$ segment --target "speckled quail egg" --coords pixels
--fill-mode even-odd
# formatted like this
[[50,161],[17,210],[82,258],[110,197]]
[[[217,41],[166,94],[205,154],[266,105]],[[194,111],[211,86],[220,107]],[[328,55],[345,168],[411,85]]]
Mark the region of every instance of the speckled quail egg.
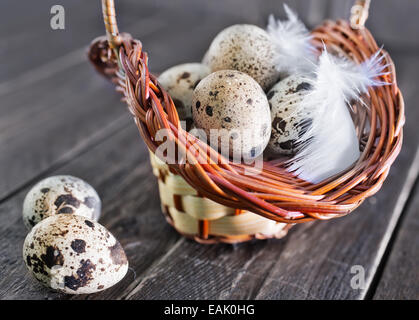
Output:
[[101,208],[101,201],[96,191],[86,182],[76,177],[65,175],[47,177],[38,183],[29,191],[24,200],[23,207],[23,219],[25,226],[29,229],[42,220],[52,215],[59,214],[77,214],[96,221],[99,219]]
[[209,67],[200,63],[187,63],[172,67],[162,73],[158,78],[159,82],[165,90],[169,93],[172,98],[178,112],[179,119],[187,122],[188,126],[192,118],[192,113],[191,109],[193,92],[197,84],[210,73]]
[[27,267],[38,281],[51,288],[64,293],[73,294],[85,294],[97,292],[108,288],[120,281],[126,274],[128,267],[128,262],[124,251],[121,245],[107,229],[98,223],[81,216],[67,214],[51,216],[34,226],[25,239],[23,247],[23,257]]
[[240,71],[249,75],[253,78],[261,85],[264,90],[268,90],[278,79],[279,75],[275,64],[276,58],[276,49],[271,37],[265,30],[253,25],[240,24],[228,27],[219,33],[214,39],[211,44],[204,60],[208,64],[212,71],[231,69]]
[[290,155],[295,154],[303,141],[299,141],[311,126],[312,122],[310,115],[300,104],[304,97],[310,92],[311,86],[311,82],[309,77],[301,75],[292,75],[279,82],[268,92],[267,96],[271,110],[272,126],[272,134],[267,149],[271,155]]
[[218,144],[217,148],[225,156],[235,157],[240,156],[244,159],[253,159],[262,153],[269,140],[271,129],[271,121],[268,101],[265,94],[259,84],[252,78],[246,74],[235,70],[223,70],[212,73],[201,81],[193,92],[193,118],[195,126],[205,131],[208,143],[214,148],[214,140]]

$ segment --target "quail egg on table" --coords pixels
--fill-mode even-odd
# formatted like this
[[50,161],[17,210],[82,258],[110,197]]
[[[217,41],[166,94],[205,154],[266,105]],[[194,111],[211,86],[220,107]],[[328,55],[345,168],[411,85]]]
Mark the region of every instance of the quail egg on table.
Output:
[[267,96],[271,110],[272,128],[271,138],[268,144],[267,151],[273,155],[292,155],[296,153],[301,145],[301,139],[310,127],[312,123],[310,113],[305,110],[300,105],[304,98],[310,91],[312,85],[309,77],[300,75],[292,75],[279,82],[268,92]]
[[224,156],[236,158],[239,154],[244,159],[252,159],[260,155],[268,143],[271,131],[271,123],[269,105],[265,94],[259,84],[252,78],[246,74],[235,70],[223,70],[212,73],[201,81],[193,92],[193,119],[196,127],[204,130],[209,144],[214,148],[213,143],[216,139],[218,149]]
[[46,178],[39,182],[29,191],[24,200],[23,209],[23,220],[26,227],[30,229],[42,220],[52,215],[59,214],[73,214],[80,215],[95,221],[99,219],[101,208],[101,201],[97,193],[92,186],[80,179],[72,176],[64,175],[59,175]]
[[50,216],[34,226],[25,239],[23,247],[23,257],[27,267],[38,281],[51,288],[67,294],[85,294],[97,292],[113,286],[125,276],[128,268],[128,262],[124,250],[120,244],[109,231],[98,223],[81,216],[68,214]]
[[279,73],[276,67],[276,48],[269,34],[264,30],[254,25],[238,24],[229,27],[220,32],[213,40],[204,58],[204,62],[208,64],[212,71],[232,69],[246,73],[258,82],[264,90],[268,90],[278,79]]
[[193,91],[199,82],[210,73],[210,69],[206,65],[199,63],[187,63],[185,64],[181,64],[170,68],[162,73],[158,78],[159,82],[172,98],[177,110],[180,120],[190,122],[192,118],[192,113],[191,108]]

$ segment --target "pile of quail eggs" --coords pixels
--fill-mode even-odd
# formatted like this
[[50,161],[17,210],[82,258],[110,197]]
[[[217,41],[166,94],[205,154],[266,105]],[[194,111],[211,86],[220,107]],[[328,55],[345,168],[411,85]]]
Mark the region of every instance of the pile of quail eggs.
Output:
[[122,246],[114,236],[104,227],[97,222],[101,212],[101,201],[95,190],[83,180],[75,177],[62,175],[49,177],[39,182],[29,191],[24,200],[23,209],[23,219],[25,226],[30,230],[23,244],[23,257],[28,269],[38,281],[48,287],[67,294],[86,294],[101,291],[114,285],[124,277],[128,269],[128,261]]
[[[223,30],[214,38],[201,63],[188,63],[175,66],[162,73],[157,80],[171,96],[177,109],[180,120],[185,121],[187,129],[193,128],[203,130],[207,138],[207,143],[227,157],[232,158],[236,155],[240,155],[240,159],[253,159],[263,154],[272,156],[293,155],[298,149],[297,142],[310,125],[309,113],[296,114],[292,112],[292,104],[299,103],[311,86],[299,77],[291,76],[280,79],[280,73],[276,67],[276,49],[268,32],[254,25],[239,24],[231,26]],[[214,133],[218,136],[213,140]],[[214,147],[213,141],[217,142]]]

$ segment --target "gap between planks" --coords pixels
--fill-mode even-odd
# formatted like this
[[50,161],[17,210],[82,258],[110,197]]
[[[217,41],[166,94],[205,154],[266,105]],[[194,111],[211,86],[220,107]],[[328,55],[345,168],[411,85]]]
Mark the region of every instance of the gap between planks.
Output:
[[149,274],[148,275],[148,271],[153,269],[155,266],[159,265],[165,261],[171,254],[173,252],[185,242],[185,238],[183,237],[182,237],[163,255],[149,266],[142,274],[146,276],[139,278],[138,278],[129,286],[125,289],[125,292],[115,299],[120,300],[124,299],[127,300],[137,292],[142,289],[142,283],[143,285],[144,281],[152,277],[153,277],[153,273]]
[[419,300],[419,270],[417,267],[419,263],[419,248],[418,246],[419,236],[418,232],[419,228],[419,177],[415,183],[414,190],[409,199],[409,204],[406,208],[397,226],[397,233],[394,237],[391,250],[388,253],[386,263],[381,271],[381,275],[380,280],[375,290],[371,295],[371,299],[378,300],[384,300],[388,299],[397,300]]
[[372,299],[374,296],[389,258],[392,249],[400,229],[404,216],[407,212],[415,194],[415,185],[417,185],[419,174],[419,147],[418,147],[411,167],[406,180],[407,182],[404,186],[395,208],[395,213],[392,217],[386,231],[384,240],[381,245],[376,259],[373,265],[374,273],[369,279],[367,288],[362,296],[362,299]]

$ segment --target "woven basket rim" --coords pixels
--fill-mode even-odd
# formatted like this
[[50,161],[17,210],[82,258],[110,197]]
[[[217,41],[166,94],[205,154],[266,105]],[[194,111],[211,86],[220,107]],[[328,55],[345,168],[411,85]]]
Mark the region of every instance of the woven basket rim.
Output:
[[[205,153],[207,164],[192,163],[186,158],[186,163],[168,164],[172,171],[180,175],[203,196],[226,206],[250,211],[275,221],[294,224],[316,220],[324,220],[343,216],[353,211],[368,197],[374,195],[381,187],[388,174],[390,167],[400,152],[403,138],[404,112],[404,101],[397,84],[394,64],[386,50],[380,50],[389,75],[383,75],[381,80],[388,82],[390,85],[370,89],[364,100],[370,108],[364,108],[354,105],[353,118],[358,131],[362,153],[357,163],[346,171],[317,184],[306,182],[286,171],[281,161],[264,162],[262,174],[253,176],[243,175],[244,170],[249,168],[244,164],[232,163],[210,148]],[[172,99],[148,69],[148,56],[139,40],[134,40],[129,34],[118,34],[117,42],[113,44],[104,37],[97,38],[92,42],[89,52],[89,58],[99,72],[112,80],[123,95],[142,137],[150,150],[154,153],[159,144],[154,138],[159,129],[164,128],[168,130],[177,147],[196,160],[203,156],[190,153],[192,143],[203,143],[180,128],[178,115]],[[320,51],[325,44],[327,49],[346,56],[358,63],[362,62],[380,49],[369,31],[365,28],[355,28],[348,22],[343,20],[333,21],[327,20],[312,31],[313,43]],[[114,1],[102,0],[108,4]],[[116,20],[107,19],[114,22],[116,30]],[[111,10],[114,18],[115,12]]]

